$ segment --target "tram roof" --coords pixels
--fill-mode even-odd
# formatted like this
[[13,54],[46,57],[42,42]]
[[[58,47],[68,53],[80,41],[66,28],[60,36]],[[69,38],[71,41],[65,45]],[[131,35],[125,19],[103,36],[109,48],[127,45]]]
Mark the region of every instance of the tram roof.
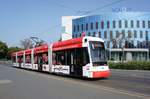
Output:
[[83,37],[79,37],[81,38],[76,38],[63,41],[61,41],[53,43],[53,46],[52,47],[54,51],[61,50],[69,49],[76,48],[81,48],[82,46],[82,41]]
[[[100,38],[94,37],[84,36],[86,37],[75,38],[63,41],[60,41],[52,43],[52,47],[53,51],[57,51],[62,50],[76,48],[81,48],[82,46],[83,41],[86,39],[89,41],[97,41],[104,42],[104,40]],[[48,44],[44,44],[44,45],[39,46],[32,49],[20,50],[22,51],[15,52],[10,55],[15,56],[17,52],[18,57],[19,56],[23,55],[24,51],[26,55],[27,54],[31,54],[32,50],[34,50],[34,53],[41,53],[49,51],[48,50]]]

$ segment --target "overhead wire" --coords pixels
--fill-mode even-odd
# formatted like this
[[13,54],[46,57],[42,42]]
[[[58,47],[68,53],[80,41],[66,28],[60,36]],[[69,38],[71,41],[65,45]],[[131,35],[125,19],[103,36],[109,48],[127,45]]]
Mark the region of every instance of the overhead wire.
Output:
[[[77,14],[79,14],[79,16],[85,16],[98,10],[100,10],[113,5],[119,3],[123,1],[126,1],[124,0],[119,0],[112,2],[102,6],[96,8],[89,11],[87,11],[77,10],[73,8],[63,4],[59,2],[59,3],[54,2],[50,2],[56,5],[57,6],[68,9],[75,12]],[[42,33],[46,33],[47,32],[51,29],[53,29],[57,27],[60,27],[60,25],[54,25],[48,28],[42,32],[39,33],[41,34]],[[47,0],[48,2],[50,1],[48,0]],[[67,21],[66,22],[67,24]]]

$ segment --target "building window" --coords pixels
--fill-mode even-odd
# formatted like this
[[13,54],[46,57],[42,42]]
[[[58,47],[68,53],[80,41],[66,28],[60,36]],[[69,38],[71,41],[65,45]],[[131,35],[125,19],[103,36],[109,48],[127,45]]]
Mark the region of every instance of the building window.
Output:
[[142,48],[142,42],[140,42],[140,48]]
[[105,28],[104,27],[104,22],[102,20],[101,25],[101,29]]
[[104,37],[106,40],[107,36],[107,31],[104,31]]
[[119,36],[119,31],[116,31],[116,38],[120,37]]
[[116,28],[116,21],[113,21],[113,28]]
[[131,48],[134,48],[134,41],[132,40],[129,44],[130,49]]
[[130,30],[128,32],[128,38],[132,38],[132,34]]
[[123,27],[122,26],[122,23],[120,19],[119,21],[119,28]]
[[107,21],[107,28],[110,28],[110,23],[111,22]]
[[131,28],[135,27],[134,26],[134,23],[132,19],[131,21]]
[[78,38],[78,34],[77,33],[76,38]]
[[110,48],[110,41],[107,41],[107,48]]
[[145,27],[145,21],[142,21],[142,25],[144,29]]
[[125,30],[122,30],[122,38],[125,38]]
[[96,22],[96,29],[98,29],[98,22]]
[[91,30],[93,30],[93,23],[91,23]]
[[77,38],[77,34],[75,34],[76,39]]
[[82,23],[81,28],[83,32],[84,27]]
[[94,33],[93,31],[93,37],[97,36],[96,35],[95,31]]
[[88,36],[91,36],[90,32],[89,31]]
[[148,22],[148,28],[150,28],[150,19]]
[[79,32],[79,24],[77,27],[77,31]]
[[122,48],[122,42],[119,42],[119,43],[118,47],[121,48]]
[[140,41],[137,41],[137,48],[140,48]]
[[146,42],[147,40],[148,42],[149,37],[148,39],[148,31],[145,31]]
[[80,32],[79,37],[81,37],[81,33]]
[[140,38],[143,38],[143,31],[140,31]]
[[113,37],[113,33],[114,32],[110,31],[110,38],[112,41]]
[[134,38],[137,38],[137,32],[138,31],[134,30]]
[[98,35],[101,39],[101,32],[98,32]]
[[86,30],[88,30],[88,23],[86,23]]
[[75,32],[76,31],[76,27],[74,25],[73,31]]
[[137,22],[137,28],[141,27],[140,26],[140,24],[138,20]]
[[128,28],[128,22],[129,21],[125,20],[125,28]]

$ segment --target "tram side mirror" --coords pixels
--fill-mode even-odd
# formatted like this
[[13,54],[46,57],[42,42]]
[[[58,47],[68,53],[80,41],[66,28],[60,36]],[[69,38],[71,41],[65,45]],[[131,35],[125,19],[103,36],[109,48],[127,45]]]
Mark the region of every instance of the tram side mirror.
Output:
[[84,40],[86,44],[87,40],[87,39]]

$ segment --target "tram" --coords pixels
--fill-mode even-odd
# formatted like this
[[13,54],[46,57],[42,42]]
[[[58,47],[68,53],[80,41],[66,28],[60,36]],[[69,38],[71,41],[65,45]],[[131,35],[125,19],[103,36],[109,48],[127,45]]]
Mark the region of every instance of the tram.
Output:
[[54,73],[62,75],[68,75],[81,77],[92,78],[108,78],[110,74],[110,72],[109,67],[107,63],[104,42],[101,38],[84,36],[84,37],[70,39],[70,40],[56,42],[54,43],[42,45],[31,49],[23,50],[16,52],[12,53],[12,62],[14,67],[22,68],[45,72]]

